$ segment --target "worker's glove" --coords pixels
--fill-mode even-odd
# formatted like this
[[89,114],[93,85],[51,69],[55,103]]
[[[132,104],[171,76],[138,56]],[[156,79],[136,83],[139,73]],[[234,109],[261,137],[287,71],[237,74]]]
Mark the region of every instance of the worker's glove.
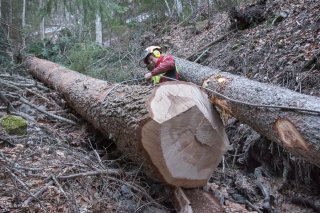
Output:
[[147,65],[147,69],[150,71],[152,71],[155,67],[155,65],[151,63]]
[[152,75],[150,72],[148,74],[147,72],[144,76],[144,78],[148,80],[151,79]]

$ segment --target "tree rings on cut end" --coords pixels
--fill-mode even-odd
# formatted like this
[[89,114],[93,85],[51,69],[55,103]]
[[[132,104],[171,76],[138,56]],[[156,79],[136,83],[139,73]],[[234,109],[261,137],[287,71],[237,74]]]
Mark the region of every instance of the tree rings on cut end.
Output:
[[228,140],[222,123],[219,115],[210,103],[206,94],[193,84],[182,82],[168,82],[156,88],[147,105],[151,119],[146,122],[142,129],[142,145],[156,170],[160,172],[163,180],[168,184],[190,188],[206,185],[208,179],[211,175],[213,171],[219,164],[228,144]]

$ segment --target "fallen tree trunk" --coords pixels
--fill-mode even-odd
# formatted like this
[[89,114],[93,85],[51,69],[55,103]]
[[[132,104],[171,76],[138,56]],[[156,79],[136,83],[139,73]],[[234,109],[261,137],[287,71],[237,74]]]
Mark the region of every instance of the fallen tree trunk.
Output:
[[[320,112],[320,98],[302,94],[283,88],[250,80],[246,78],[200,65],[183,59],[175,58],[176,64],[180,69],[181,75],[188,81],[201,85],[206,88],[213,104],[219,107],[221,110],[236,118],[242,122],[247,124],[270,140],[278,143],[284,147],[291,153],[319,167],[320,167],[320,116],[316,111]],[[277,105],[272,107],[262,106],[263,105]],[[308,110],[300,110],[295,108],[303,108]],[[288,106],[286,107],[280,107],[278,106]],[[251,103],[250,105],[245,103]]]
[[135,162],[140,165],[149,176],[153,178],[175,186],[180,186],[189,188],[206,185],[208,179],[219,163],[228,143],[225,131],[219,115],[212,106],[206,94],[193,84],[184,82],[170,82],[157,87],[133,85],[125,85],[113,84],[86,76],[58,65],[49,61],[33,57],[26,60],[33,75],[42,81],[48,84],[65,96],[68,102],[76,111],[90,122],[103,133],[113,138],[119,149]]

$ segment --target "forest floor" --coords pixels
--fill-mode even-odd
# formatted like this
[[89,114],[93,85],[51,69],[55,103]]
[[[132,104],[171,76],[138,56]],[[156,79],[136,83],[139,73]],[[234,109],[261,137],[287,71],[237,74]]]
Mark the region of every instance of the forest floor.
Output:
[[[18,113],[29,119],[27,135],[15,136],[9,135],[0,127],[0,212],[174,212],[168,187],[150,180],[144,176],[139,167],[130,162],[125,156],[117,151],[113,142],[103,136],[71,109],[57,92],[34,80],[20,65],[8,70],[0,70],[0,91],[4,92]],[[154,32],[145,35],[141,44],[145,46],[155,44],[169,47],[169,51],[175,56],[195,60],[204,65],[217,68],[258,81],[277,85],[310,95],[320,96],[320,67],[318,58],[320,49],[320,2],[315,0],[276,0],[265,4],[266,20],[260,23],[243,30],[230,29],[230,22],[228,14],[224,12],[217,12],[210,19],[209,26],[207,19],[190,24],[186,24],[155,27]],[[225,156],[224,160],[214,173],[205,189],[219,200],[225,212],[320,212],[320,174],[319,169],[290,155],[278,145],[269,141],[246,125],[234,119],[229,119],[227,130],[232,147]],[[54,118],[49,114],[55,114],[76,122],[76,125]],[[0,117],[7,115],[7,107],[3,101],[0,105]],[[225,38],[206,49],[201,48],[221,37]],[[282,12],[288,16],[280,21],[276,18]],[[45,114],[36,109],[34,105],[46,112]],[[23,103],[21,97],[27,99]],[[172,29],[164,32],[168,28]]]
[[[19,75],[7,72],[0,74],[1,89],[0,93],[5,95],[14,109],[11,114],[18,115],[28,120],[27,134],[21,135],[9,135],[1,126],[0,131],[0,212],[143,212],[168,212],[169,201],[164,189],[162,185],[151,181],[142,174],[139,167],[130,162],[125,156],[117,151],[113,142],[103,136],[67,105],[63,97],[55,91],[38,82],[25,72],[25,68],[15,68],[13,72],[20,70]],[[1,98],[0,118],[4,118],[8,114],[6,105]],[[66,121],[61,120],[55,116],[59,116]],[[22,96],[25,101],[20,101]]]
[[[179,57],[194,60],[203,65],[216,68],[236,74],[245,76],[250,79],[266,83],[278,85],[296,91],[316,96],[320,96],[320,67],[318,59],[320,55],[320,2],[313,0],[291,0],[287,1],[279,0],[271,1],[259,8],[255,6],[249,6],[241,8],[240,12],[251,18],[254,9],[262,9],[265,20],[260,23],[253,23],[250,27],[243,30],[236,30],[230,26],[230,20],[227,12],[216,12],[210,20],[211,24],[208,26],[208,20],[198,21],[192,25],[182,26],[170,26],[170,33],[166,33],[161,37],[153,36],[159,39],[146,38],[145,44],[156,42],[162,45],[169,47],[172,54]],[[201,48],[222,37],[224,35],[224,39],[199,52]],[[155,28],[154,34],[162,34],[163,30],[163,26]],[[278,18],[280,13],[287,17],[282,20]],[[202,54],[201,58],[197,58]]]

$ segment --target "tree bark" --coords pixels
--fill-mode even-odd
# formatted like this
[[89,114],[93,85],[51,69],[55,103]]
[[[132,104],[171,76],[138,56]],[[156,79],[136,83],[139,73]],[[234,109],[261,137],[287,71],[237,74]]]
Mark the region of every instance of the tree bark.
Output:
[[168,14],[170,15],[171,14],[171,10],[169,5],[167,1],[168,0],[165,0],[165,3],[168,10]]
[[175,186],[180,186],[189,188],[206,185],[213,171],[217,167],[228,144],[228,140],[219,116],[208,99],[207,95],[194,84],[183,82],[169,82],[158,87],[133,85],[125,85],[111,84],[107,82],[89,77],[63,67],[51,62],[33,57],[26,60],[31,70],[33,75],[50,85],[64,95],[69,104],[79,113],[103,133],[113,139],[120,150],[136,163],[142,165],[146,174],[153,178]]
[[[41,20],[39,28],[39,31],[40,39],[43,40],[45,39],[45,20],[43,16],[41,19]],[[39,4],[40,8],[42,8],[44,4],[44,2],[43,2],[44,0],[39,0]]]
[[[216,69],[212,69],[183,59],[175,58],[176,64],[180,71],[181,75],[188,81],[204,86],[209,89],[208,93],[213,104],[218,107],[224,112],[238,119],[242,122],[247,124],[260,133],[272,141],[276,142],[284,147],[291,153],[319,167],[320,167],[320,118],[319,113],[315,113],[297,110],[283,109],[268,107],[259,107],[256,105],[273,105],[303,108],[316,111],[320,111],[320,98],[306,95],[291,91],[291,90],[272,85],[254,81]],[[256,106],[251,106],[219,96],[216,92],[233,99],[254,104]]]
[[[25,29],[26,21],[26,19],[25,21],[26,17],[26,0],[23,0],[23,4],[22,19],[22,26],[23,32]],[[26,42],[24,31],[22,37],[23,48],[24,46],[25,48],[25,40]]]
[[102,26],[101,15],[99,11],[98,10],[95,14],[96,19],[95,20],[95,27],[96,43],[99,44],[101,46],[102,46],[103,40]]
[[11,37],[12,29],[11,31],[12,27],[13,21],[12,22],[13,18],[13,14],[12,9],[13,11],[12,4],[12,0],[9,0],[9,8],[8,23],[8,27],[7,36],[7,40],[9,41]]
[[182,1],[180,0],[175,0],[176,9],[178,18],[183,18],[183,10]]

